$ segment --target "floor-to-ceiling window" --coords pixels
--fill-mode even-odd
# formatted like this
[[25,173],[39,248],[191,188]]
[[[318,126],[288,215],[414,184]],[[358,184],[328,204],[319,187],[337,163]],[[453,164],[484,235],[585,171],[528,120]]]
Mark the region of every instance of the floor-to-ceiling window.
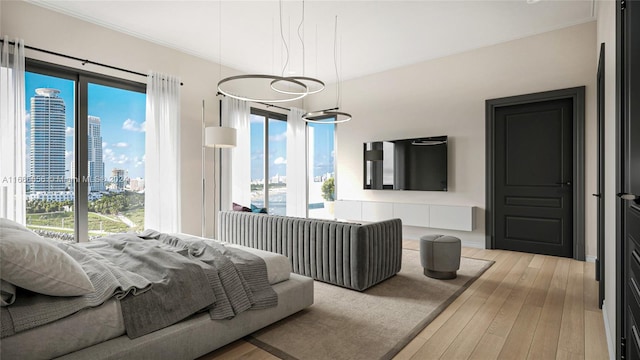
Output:
[[85,241],[90,238],[112,233],[144,229],[144,215],[145,103],[144,84],[108,77],[35,61],[28,61],[25,79],[27,122],[26,126],[27,212],[27,227],[47,237],[72,241]]
[[251,143],[251,205],[254,212],[263,209],[270,214],[279,215],[286,215],[286,186],[287,136],[287,128],[286,115],[252,108],[250,121]]
[[308,181],[308,216],[312,218],[334,219],[333,206],[333,202],[335,198],[335,124],[315,123],[308,123],[307,127]]

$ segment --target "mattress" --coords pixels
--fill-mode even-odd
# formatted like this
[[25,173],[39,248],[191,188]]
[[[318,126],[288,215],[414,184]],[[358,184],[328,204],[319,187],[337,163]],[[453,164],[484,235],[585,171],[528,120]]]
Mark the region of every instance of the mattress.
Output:
[[292,268],[289,260],[286,256],[279,254],[233,244],[225,244],[225,246],[243,250],[253,254],[263,259],[265,262],[267,269],[269,283],[272,285],[289,279]]
[[[120,303],[115,300],[109,300],[100,306],[82,310],[75,314],[52,323],[19,333],[1,340],[0,345],[1,359],[46,359],[69,353],[125,334],[124,322],[120,310]],[[265,262],[267,268],[269,283],[273,285],[290,279],[291,267],[288,258],[282,255],[236,245],[232,247],[244,250],[262,258]],[[183,239],[191,236],[180,235]]]
[[100,306],[82,310],[72,315],[49,324],[15,334],[0,341],[1,359],[49,359],[123,335],[125,331],[124,322],[120,310],[120,303],[115,300],[109,300]]
[[[222,243],[226,246],[240,249],[248,252],[260,257],[265,261],[267,269],[269,283],[273,285],[282,281],[288,280],[291,272],[292,272],[291,264],[289,260],[286,256],[280,254],[243,246],[229,243]],[[193,235],[179,233],[173,233],[172,235],[184,240],[211,240]]]

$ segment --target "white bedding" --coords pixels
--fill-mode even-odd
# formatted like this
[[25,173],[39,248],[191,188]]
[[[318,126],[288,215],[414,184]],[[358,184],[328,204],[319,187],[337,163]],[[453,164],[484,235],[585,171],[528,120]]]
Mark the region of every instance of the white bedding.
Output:
[[[58,321],[13,335],[2,340],[1,353],[3,359],[26,358],[34,359],[43,358],[43,354],[52,354],[52,350],[58,356],[74,351],[117,337],[125,333],[124,323],[119,309],[120,305],[116,300],[110,300],[95,308],[86,309]],[[228,246],[241,249],[260,257],[264,260],[267,268],[269,284],[273,285],[289,279],[291,271],[291,266],[288,258],[282,255],[237,245],[224,244]],[[173,234],[182,239],[189,239],[198,238],[191,235],[181,234]],[[23,357],[25,353],[30,355],[27,357]]]
[[268,280],[271,285],[287,280],[288,280],[292,271],[291,265],[289,260],[286,256],[279,254],[233,244],[226,244],[224,246],[236,248],[249,252],[263,259],[266,264],[268,275]]
[[[279,254],[256,249],[234,244],[222,243],[227,246],[244,250],[262,258],[266,264],[268,275],[269,284],[272,285],[289,279],[292,270],[290,262],[286,256]],[[198,239],[211,240],[204,238],[187,234],[173,233],[173,235],[183,240],[193,240]]]

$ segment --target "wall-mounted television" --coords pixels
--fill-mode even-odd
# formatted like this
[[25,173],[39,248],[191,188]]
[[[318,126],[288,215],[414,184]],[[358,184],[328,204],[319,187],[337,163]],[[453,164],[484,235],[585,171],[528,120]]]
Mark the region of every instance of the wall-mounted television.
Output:
[[447,191],[447,158],[448,136],[437,136],[384,141],[367,142],[363,144],[364,182],[364,189],[389,190]]

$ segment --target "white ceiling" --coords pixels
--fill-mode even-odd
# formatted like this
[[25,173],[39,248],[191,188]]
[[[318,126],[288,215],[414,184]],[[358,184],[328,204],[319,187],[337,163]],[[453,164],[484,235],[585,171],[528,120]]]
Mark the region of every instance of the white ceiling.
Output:
[[[305,76],[316,76],[329,83],[336,80],[334,57],[334,36],[335,16],[338,15],[337,63],[341,80],[357,77],[544,32],[593,20],[593,0],[543,0],[530,4],[526,0],[418,1],[308,1],[304,1]],[[119,31],[238,69],[248,73],[281,74],[286,57],[280,34],[279,1],[175,1],[27,0],[32,3]],[[302,18],[302,1],[282,1],[282,27],[290,52],[289,64],[284,73],[302,75],[302,47],[296,31]]]

